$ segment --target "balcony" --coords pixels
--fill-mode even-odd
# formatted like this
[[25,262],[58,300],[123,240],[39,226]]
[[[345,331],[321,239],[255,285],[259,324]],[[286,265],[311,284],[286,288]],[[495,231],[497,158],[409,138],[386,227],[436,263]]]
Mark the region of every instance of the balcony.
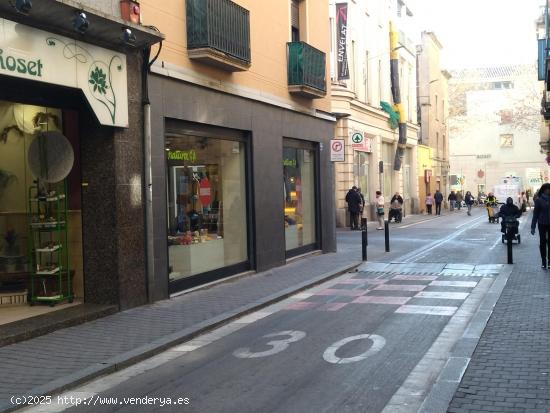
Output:
[[289,92],[293,94],[312,99],[326,97],[326,60],[325,53],[311,46],[304,42],[291,42],[287,44],[288,64],[288,78]]
[[186,0],[187,28],[187,45],[189,58],[207,64],[232,72],[249,70],[251,62],[250,39],[250,22],[249,11],[229,0]]

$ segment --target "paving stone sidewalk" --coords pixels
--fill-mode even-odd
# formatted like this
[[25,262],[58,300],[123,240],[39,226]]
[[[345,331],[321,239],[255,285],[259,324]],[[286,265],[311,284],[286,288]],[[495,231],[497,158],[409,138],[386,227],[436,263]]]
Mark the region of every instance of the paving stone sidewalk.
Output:
[[550,412],[550,271],[540,270],[540,258],[538,248],[538,233],[535,238],[529,234],[530,216],[528,222],[522,232],[522,244],[514,247],[514,269],[486,327],[455,395],[448,409],[448,413],[464,413],[487,412],[511,413]]
[[77,326],[68,328],[29,340],[0,348],[0,357],[3,373],[0,377],[0,412],[14,409],[9,399],[13,395],[36,395],[62,389],[71,383],[75,384],[99,374],[114,370],[133,358],[139,359],[159,351],[173,343],[201,330],[276,299],[307,285],[339,273],[359,264],[356,252],[345,252],[310,256],[272,270],[241,278],[150,305],[142,306]]

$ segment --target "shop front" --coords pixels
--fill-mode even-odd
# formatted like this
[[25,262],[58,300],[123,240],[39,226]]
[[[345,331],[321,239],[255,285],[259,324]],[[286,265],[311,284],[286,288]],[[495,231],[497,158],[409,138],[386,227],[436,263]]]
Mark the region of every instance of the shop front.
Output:
[[331,121],[198,86],[161,75],[163,70],[156,68],[157,74],[149,78],[152,110],[152,175],[154,238],[154,287],[157,300],[192,287],[251,270],[261,271],[285,264],[287,259],[315,250],[335,251],[335,242],[332,173],[327,147],[334,127]]
[[10,323],[83,303],[129,308],[146,302],[144,235],[142,230],[144,213],[141,200],[143,167],[142,132],[136,125],[141,123],[140,89],[128,89],[128,79],[140,79],[141,65],[137,53],[118,48],[109,49],[65,36],[66,30],[51,33],[32,27],[40,17],[40,9],[32,16],[19,16],[17,21],[0,18],[0,235],[0,324]]

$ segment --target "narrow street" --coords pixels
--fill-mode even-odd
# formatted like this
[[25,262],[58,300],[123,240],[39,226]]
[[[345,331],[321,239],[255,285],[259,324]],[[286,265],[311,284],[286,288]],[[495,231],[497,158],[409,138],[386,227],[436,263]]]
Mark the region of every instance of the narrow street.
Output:
[[[441,217],[419,217],[391,227],[392,253],[384,254],[383,231],[369,230],[369,262],[351,272],[237,320],[122,371],[95,380],[64,395],[86,399],[86,403],[72,408],[70,403],[64,402],[45,407],[27,408],[26,412],[90,411],[97,412],[158,411],[160,402],[164,404],[162,411],[217,412],[233,411],[244,412],[376,412],[417,411],[446,363],[452,347],[458,342],[498,277],[507,271],[505,248],[500,242],[500,225],[488,223],[485,209],[477,208],[469,218],[464,211],[445,214]],[[339,235],[340,250],[360,252],[360,232],[341,231]],[[408,408],[393,406],[405,383],[415,383],[423,397],[409,396]],[[516,254],[535,245],[534,239],[526,238],[522,244],[513,246]],[[411,382],[413,370],[418,377]],[[147,401],[143,397],[159,398]],[[173,405],[180,398],[180,405]]]

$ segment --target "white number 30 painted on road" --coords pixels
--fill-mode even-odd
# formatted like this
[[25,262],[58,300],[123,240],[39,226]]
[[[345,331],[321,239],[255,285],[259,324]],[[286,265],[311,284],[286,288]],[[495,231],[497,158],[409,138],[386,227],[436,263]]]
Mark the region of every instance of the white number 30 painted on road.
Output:
[[[379,352],[385,345],[386,341],[382,336],[366,334],[362,334],[345,338],[336,342],[326,349],[323,355],[324,360],[332,364],[347,364],[361,361]],[[261,352],[253,352],[248,348],[240,348],[233,353],[235,357],[242,358],[255,358],[271,356],[281,352],[287,349],[291,343],[297,342],[305,337],[307,333],[300,331],[283,331],[262,336],[265,338],[269,338],[281,336],[288,336],[289,338],[271,341],[265,344],[272,348]],[[336,356],[337,351],[345,345],[351,342],[364,339],[372,341],[372,345],[370,349],[363,353],[354,357],[340,358]]]
[[260,352],[251,352],[249,348],[242,348],[237,350],[233,353],[235,357],[242,358],[256,358],[270,356],[278,353],[283,351],[288,348],[290,343],[296,342],[302,339],[306,336],[306,333],[301,331],[284,331],[280,332],[269,334],[262,337],[268,338],[280,336],[290,336],[287,339],[275,340],[269,342],[266,344],[272,347],[272,349]]

